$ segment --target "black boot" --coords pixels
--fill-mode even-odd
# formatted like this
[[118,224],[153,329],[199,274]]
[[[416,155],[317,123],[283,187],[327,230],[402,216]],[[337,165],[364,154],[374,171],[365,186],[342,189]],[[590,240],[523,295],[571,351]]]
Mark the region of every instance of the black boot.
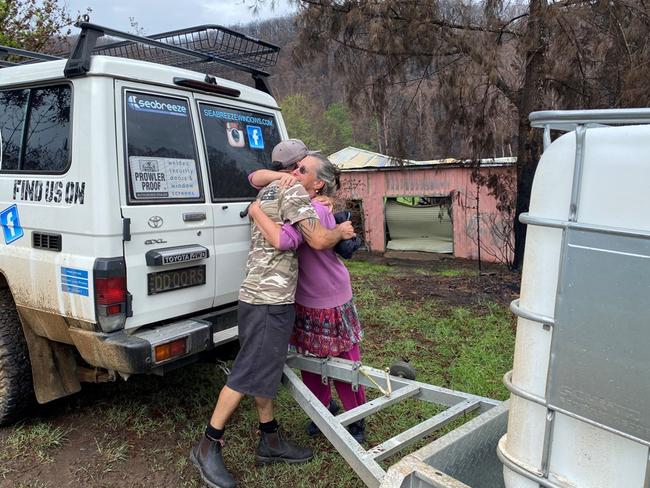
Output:
[[365,419],[361,419],[349,425],[347,428],[350,433],[355,440],[361,445],[365,440]]
[[[312,437],[320,433],[320,430],[312,420],[307,426],[306,431],[309,436]],[[335,400],[331,399],[328,406],[328,410],[332,415],[336,416],[340,410],[340,406]]]
[[260,441],[256,451],[256,459],[259,464],[267,464],[283,462],[288,463],[303,463],[308,461],[313,457],[313,453],[311,449],[298,446],[290,442],[284,438],[284,434],[279,430],[272,433],[261,432]]
[[194,465],[198,468],[202,479],[209,488],[234,488],[236,485],[235,481],[226,468],[224,464],[221,452],[223,444],[219,441],[214,441],[204,436],[200,442],[192,448],[190,455],[190,459]]

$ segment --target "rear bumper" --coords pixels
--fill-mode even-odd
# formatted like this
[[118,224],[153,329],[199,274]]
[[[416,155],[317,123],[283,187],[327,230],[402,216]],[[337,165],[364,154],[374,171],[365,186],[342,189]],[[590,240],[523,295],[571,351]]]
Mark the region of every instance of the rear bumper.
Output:
[[[142,328],[131,334],[124,331],[106,333],[70,328],[69,332],[73,343],[84,360],[91,365],[126,374],[153,373],[168,368],[177,362],[184,362],[192,356],[237,338],[237,306],[221,311],[150,328]],[[186,338],[187,349],[184,355],[156,363],[153,349],[158,345],[181,338]]]

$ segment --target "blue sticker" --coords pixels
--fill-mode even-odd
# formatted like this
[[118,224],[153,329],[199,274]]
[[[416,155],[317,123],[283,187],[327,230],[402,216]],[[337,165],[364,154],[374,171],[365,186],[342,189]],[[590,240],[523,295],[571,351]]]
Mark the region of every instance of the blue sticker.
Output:
[[250,148],[255,149],[264,149],[264,143],[262,131],[259,126],[246,125],[247,129],[249,144]]
[[62,291],[87,296],[89,295],[88,271],[80,269],[61,267],[61,283]]
[[3,210],[0,214],[0,221],[3,231],[5,243],[9,244],[24,236],[24,232],[22,227],[20,224],[19,216],[17,207],[15,204]]

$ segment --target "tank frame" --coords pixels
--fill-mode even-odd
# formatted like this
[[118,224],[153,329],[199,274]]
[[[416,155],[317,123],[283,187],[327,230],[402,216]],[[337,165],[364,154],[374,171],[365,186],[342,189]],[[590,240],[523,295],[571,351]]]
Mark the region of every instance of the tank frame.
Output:
[[[553,318],[521,307],[519,300],[513,300],[510,308],[515,315],[540,325],[546,332],[553,330],[547,387],[543,398],[512,383],[512,370],[504,375],[504,384],[512,395],[543,406],[547,410],[542,451],[541,470],[529,466],[506,451],[505,435],[499,442],[497,453],[502,463],[511,470],[547,488],[567,488],[565,484],[549,480],[549,465],[552,447],[552,434],[557,412],[650,447],[650,419],[635,406],[650,403],[650,390],[639,384],[631,384],[626,379],[644,365],[642,354],[632,354],[615,340],[615,334],[627,334],[627,343],[650,340],[650,331],[645,332],[642,321],[650,312],[647,306],[640,305],[647,301],[637,289],[650,269],[650,232],[626,228],[608,227],[580,221],[580,200],[585,162],[587,129],[623,125],[650,124],[650,109],[617,109],[609,110],[542,111],[530,114],[531,127],[544,129],[544,151],[551,145],[551,131],[576,132],[575,157],[568,220],[545,219],[524,212],[519,219],[524,224],[563,230],[555,314]],[[616,331],[595,325],[612,324],[624,318],[628,327]],[[591,353],[600,347],[607,349],[607,361]],[[650,486],[650,463],[647,464],[644,486]],[[598,307],[597,297],[609,297],[604,307]],[[611,387],[603,378],[620,377]],[[629,302],[636,304],[635,311],[621,305]],[[616,364],[611,358],[626,358]],[[608,284],[615,281],[618,292]]]

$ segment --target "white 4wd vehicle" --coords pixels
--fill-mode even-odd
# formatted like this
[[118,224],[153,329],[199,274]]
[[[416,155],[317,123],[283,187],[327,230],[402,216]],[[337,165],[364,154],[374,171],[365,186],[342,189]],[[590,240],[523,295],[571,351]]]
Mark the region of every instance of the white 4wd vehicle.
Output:
[[[264,67],[274,64],[280,48],[214,25],[142,38],[82,21],[80,39],[68,60],[0,47],[0,133],[1,137],[0,192],[0,357],[0,424],[13,420],[34,395],[40,404],[79,391],[81,381],[99,381],[143,373],[160,374],[196,359],[199,354],[237,337],[236,305],[249,245],[249,222],[243,211],[255,195],[246,175],[269,164],[272,147],[287,135],[278,106],[266,87]],[[252,73],[257,89],[205,75],[215,62]],[[127,40],[99,46],[95,43],[103,34]]]

